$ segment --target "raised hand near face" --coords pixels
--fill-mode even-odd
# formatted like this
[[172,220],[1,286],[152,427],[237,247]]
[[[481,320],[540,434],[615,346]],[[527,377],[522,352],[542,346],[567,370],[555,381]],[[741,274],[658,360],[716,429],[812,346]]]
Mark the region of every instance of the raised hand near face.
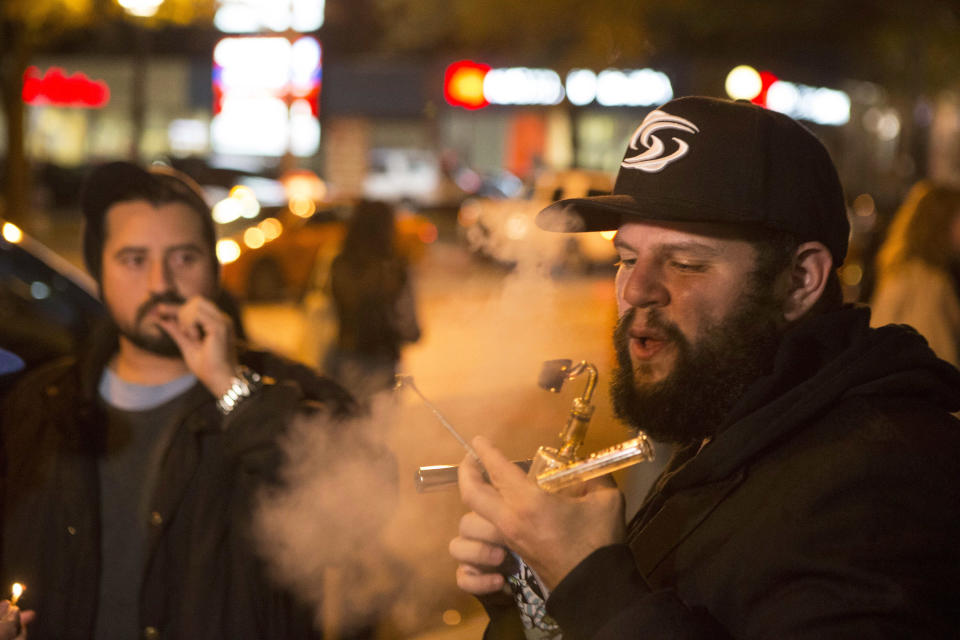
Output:
[[236,340],[232,320],[210,300],[201,296],[193,296],[183,304],[172,308],[173,313],[162,316],[157,322],[176,343],[187,366],[214,396],[219,397],[229,388],[238,368]]

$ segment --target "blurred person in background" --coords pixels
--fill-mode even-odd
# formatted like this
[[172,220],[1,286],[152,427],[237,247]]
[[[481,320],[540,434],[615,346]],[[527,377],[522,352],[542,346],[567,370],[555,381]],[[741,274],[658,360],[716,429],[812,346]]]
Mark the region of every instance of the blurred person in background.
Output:
[[338,335],[325,360],[325,371],[361,399],[367,399],[374,393],[393,387],[402,346],[417,341],[421,335],[407,260],[397,252],[394,210],[389,204],[380,201],[360,200],[352,214],[342,248],[331,264],[329,291],[333,301],[338,323]]
[[31,639],[89,638],[278,639],[314,637],[314,614],[296,603],[293,595],[273,586],[250,539],[252,501],[257,490],[275,481],[282,457],[277,442],[295,416],[327,416],[333,444],[342,418],[356,413],[356,403],[341,386],[279,356],[246,348],[237,341],[229,315],[216,306],[219,267],[215,255],[215,235],[209,209],[194,182],[172,170],[115,162],[96,168],[86,182],[81,204],[85,219],[83,246],[86,267],[97,280],[110,322],[81,354],[26,373],[3,405],[2,580],[25,582],[36,617],[30,628]]
[[910,325],[923,335],[935,353],[955,366],[960,366],[960,188],[924,180],[914,185],[896,213],[877,257],[877,284],[870,304],[874,326],[893,323]]
[[[616,414],[632,432],[641,429],[657,442],[676,442],[676,451],[635,516],[625,523],[623,494],[609,481],[595,479],[568,493],[547,493],[482,436],[473,441],[484,469],[468,455],[459,469],[460,494],[469,509],[449,550],[458,564],[457,585],[480,598],[491,617],[486,638],[729,638],[952,637],[960,626],[960,499],[960,423],[949,413],[960,408],[960,372],[935,356],[919,334],[899,326],[869,327],[869,309],[844,304],[836,271],[847,251],[849,228],[841,185],[828,152],[812,133],[785,115],[746,103],[688,96],[649,112],[629,142],[612,195],[561,200],[539,213],[538,224],[553,231],[617,231],[614,241],[621,258],[615,288],[620,318],[614,337],[617,359],[610,390]],[[505,570],[510,549],[524,562],[515,571]]]

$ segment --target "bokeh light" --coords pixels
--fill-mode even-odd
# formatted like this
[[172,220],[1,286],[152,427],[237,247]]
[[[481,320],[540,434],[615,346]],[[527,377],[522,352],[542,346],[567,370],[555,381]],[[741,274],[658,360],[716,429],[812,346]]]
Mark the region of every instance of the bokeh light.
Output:
[[237,242],[231,239],[222,239],[216,243],[216,256],[220,264],[228,264],[237,260],[241,254],[241,247]]
[[731,70],[728,74],[725,81],[725,89],[729,97],[736,100],[739,99],[752,100],[758,96],[762,90],[762,80],[759,72],[753,67],[746,65],[739,65]]

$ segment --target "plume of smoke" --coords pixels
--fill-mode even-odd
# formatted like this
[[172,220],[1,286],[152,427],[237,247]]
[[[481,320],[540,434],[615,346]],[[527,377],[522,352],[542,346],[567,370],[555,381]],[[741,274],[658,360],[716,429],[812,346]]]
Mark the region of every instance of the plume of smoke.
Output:
[[[282,485],[263,494],[255,516],[258,540],[277,579],[314,606],[327,625],[333,608],[344,630],[379,620],[382,637],[407,637],[441,624],[439,612],[448,607],[475,613],[482,611],[473,599],[455,589],[455,566],[446,549],[464,511],[456,490],[415,494],[413,477],[419,465],[460,463],[465,453],[414,394],[403,392],[375,398],[370,417],[335,429],[311,419],[295,423],[283,445],[287,456]],[[546,273],[544,261],[536,254],[520,261],[509,275],[446,255],[443,267],[418,280],[418,295],[434,313],[421,319],[426,336],[404,354],[404,371],[415,376],[418,387],[467,438],[484,433],[512,458],[529,458],[540,444],[555,445],[576,389],[564,391],[560,398],[535,386],[542,361],[562,357],[593,361],[605,373],[612,358],[609,338],[615,317],[610,274],[560,284]],[[623,434],[610,418],[605,385],[601,385],[595,399],[597,411],[586,445],[591,450],[623,439]],[[337,574],[334,592],[324,593],[324,584],[330,585],[331,566]]]
[[[332,621],[323,619],[325,613],[335,612],[343,629],[348,630],[362,626],[386,609],[384,602],[397,583],[394,574],[400,572],[380,541],[384,525],[392,517],[398,489],[396,462],[380,432],[389,429],[391,416],[379,403],[368,417],[335,424],[327,416],[301,417],[293,423],[281,445],[285,458],[279,485],[262,490],[255,510],[254,532],[276,580],[316,608],[318,626]],[[332,577],[342,584],[334,593],[323,593]]]

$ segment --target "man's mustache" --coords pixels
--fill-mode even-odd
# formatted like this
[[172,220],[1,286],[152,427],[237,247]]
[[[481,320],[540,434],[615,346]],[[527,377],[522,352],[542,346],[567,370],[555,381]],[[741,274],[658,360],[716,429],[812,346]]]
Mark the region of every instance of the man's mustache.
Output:
[[632,307],[618,320],[614,335],[616,344],[626,346],[628,339],[628,333],[634,322],[637,313],[646,313],[645,326],[660,332],[669,340],[683,344],[687,343],[687,338],[676,324],[664,318],[661,312],[657,309],[642,311]]
[[136,323],[139,324],[150,311],[155,307],[161,304],[180,305],[185,303],[186,299],[173,290],[169,290],[158,294],[154,294],[138,308],[136,316]]

